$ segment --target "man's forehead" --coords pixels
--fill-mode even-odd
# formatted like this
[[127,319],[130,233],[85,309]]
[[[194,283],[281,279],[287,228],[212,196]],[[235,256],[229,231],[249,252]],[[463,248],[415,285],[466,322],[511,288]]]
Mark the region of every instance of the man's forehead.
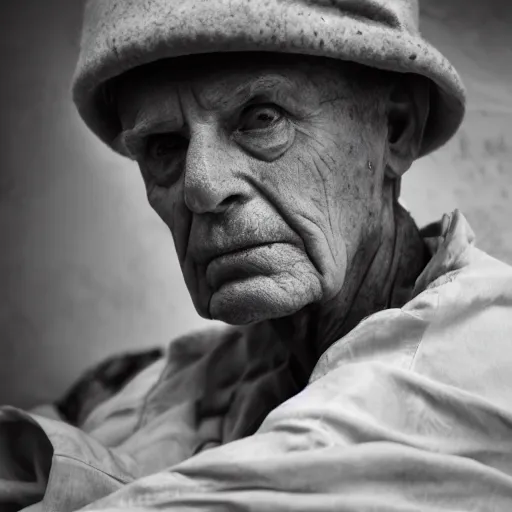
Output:
[[213,102],[223,102],[227,96],[237,95],[247,90],[256,91],[278,87],[284,87],[290,89],[310,85],[308,77],[308,68],[306,64],[296,60],[278,66],[271,60],[265,62],[243,63],[235,59],[241,65],[237,66],[224,60],[220,62],[218,66],[209,65],[203,69],[193,66],[187,67],[182,65],[176,69],[171,60],[153,68],[141,68],[138,72],[127,75],[119,80],[117,90],[120,97],[130,96],[131,98],[155,94],[158,89],[165,89],[169,92],[184,86],[193,86],[195,91],[200,92],[209,98]]
[[152,109],[156,105],[172,105],[176,108],[179,101],[179,90],[185,88],[191,89],[203,108],[215,110],[233,107],[259,95],[265,96],[269,94],[286,97],[291,101],[315,101],[321,92],[317,86],[319,74],[332,74],[331,66],[327,65],[326,59],[312,59],[305,56],[285,56],[270,54],[257,58],[249,58],[235,53],[222,56],[198,56],[166,61],[147,66],[127,74],[118,81],[116,88],[117,101],[122,110],[131,110]]

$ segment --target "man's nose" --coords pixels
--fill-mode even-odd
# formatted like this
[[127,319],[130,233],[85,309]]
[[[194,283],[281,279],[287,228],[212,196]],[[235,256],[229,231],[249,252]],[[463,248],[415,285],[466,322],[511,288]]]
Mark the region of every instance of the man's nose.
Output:
[[233,203],[242,202],[248,197],[248,183],[243,180],[241,171],[244,166],[244,155],[240,153],[226,140],[215,134],[209,133],[193,134],[188,148],[184,180],[184,202],[192,212],[199,214],[210,213],[219,213],[228,209]]

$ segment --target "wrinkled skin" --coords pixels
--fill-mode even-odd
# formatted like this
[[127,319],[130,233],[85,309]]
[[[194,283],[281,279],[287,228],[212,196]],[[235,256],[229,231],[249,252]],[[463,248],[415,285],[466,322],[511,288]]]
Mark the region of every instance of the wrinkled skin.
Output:
[[[425,92],[390,80],[370,86],[363,83],[379,77],[353,65],[324,59],[266,54],[257,58],[237,55],[197,57],[163,64],[125,77],[116,87],[117,106],[123,130],[118,143],[139,163],[151,205],[172,232],[183,275],[196,308],[202,316],[236,324],[272,321],[285,338],[294,337],[295,350],[303,360],[316,359],[325,348],[367,314],[389,305],[390,284],[399,274],[414,281],[424,264],[422,244],[414,227],[405,247],[396,248],[397,184],[417,154],[428,106]],[[397,269],[392,263],[397,249],[408,256]]]

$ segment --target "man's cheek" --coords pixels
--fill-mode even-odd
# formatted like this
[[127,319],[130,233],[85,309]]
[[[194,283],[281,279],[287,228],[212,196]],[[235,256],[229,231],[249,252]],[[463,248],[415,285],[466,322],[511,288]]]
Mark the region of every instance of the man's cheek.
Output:
[[253,174],[258,182],[257,186],[276,212],[296,234],[301,240],[314,266],[318,268],[325,266],[317,260],[320,254],[332,254],[332,234],[330,230],[330,220],[326,202],[325,189],[323,182],[318,178],[310,152],[293,148],[277,161],[265,164],[253,163]]
[[254,178],[257,183],[257,186],[266,198],[283,217],[287,217],[294,211],[310,214],[315,210],[322,210],[322,199],[324,188],[319,180],[315,179],[312,161],[309,153],[306,149],[300,150],[294,147],[278,160],[270,163],[254,162],[251,169]]
[[181,264],[185,256],[190,235],[190,231],[192,222],[192,214],[180,198],[180,193],[173,188],[166,189],[162,187],[155,186],[151,187],[147,187],[147,193],[148,201],[151,207],[169,229],[173,237],[174,242],[178,258]]
[[212,293],[212,289],[208,286],[206,278],[206,267],[198,264],[189,257],[186,257],[180,262],[184,279],[195,308],[202,318],[210,318],[209,306]]

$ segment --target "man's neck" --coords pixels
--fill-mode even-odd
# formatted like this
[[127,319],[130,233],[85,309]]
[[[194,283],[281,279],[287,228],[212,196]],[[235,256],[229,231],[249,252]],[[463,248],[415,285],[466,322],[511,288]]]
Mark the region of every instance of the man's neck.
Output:
[[319,357],[336,341],[348,333],[364,318],[380,310],[402,306],[410,299],[415,282],[427,263],[429,258],[427,249],[412,218],[398,204],[389,213],[389,222],[385,222],[380,244],[369,259],[366,269],[361,269],[359,276],[348,285],[336,299],[327,304],[313,305],[288,318],[271,321],[271,326],[283,344],[288,347],[294,357],[293,366],[298,379],[305,385]]

